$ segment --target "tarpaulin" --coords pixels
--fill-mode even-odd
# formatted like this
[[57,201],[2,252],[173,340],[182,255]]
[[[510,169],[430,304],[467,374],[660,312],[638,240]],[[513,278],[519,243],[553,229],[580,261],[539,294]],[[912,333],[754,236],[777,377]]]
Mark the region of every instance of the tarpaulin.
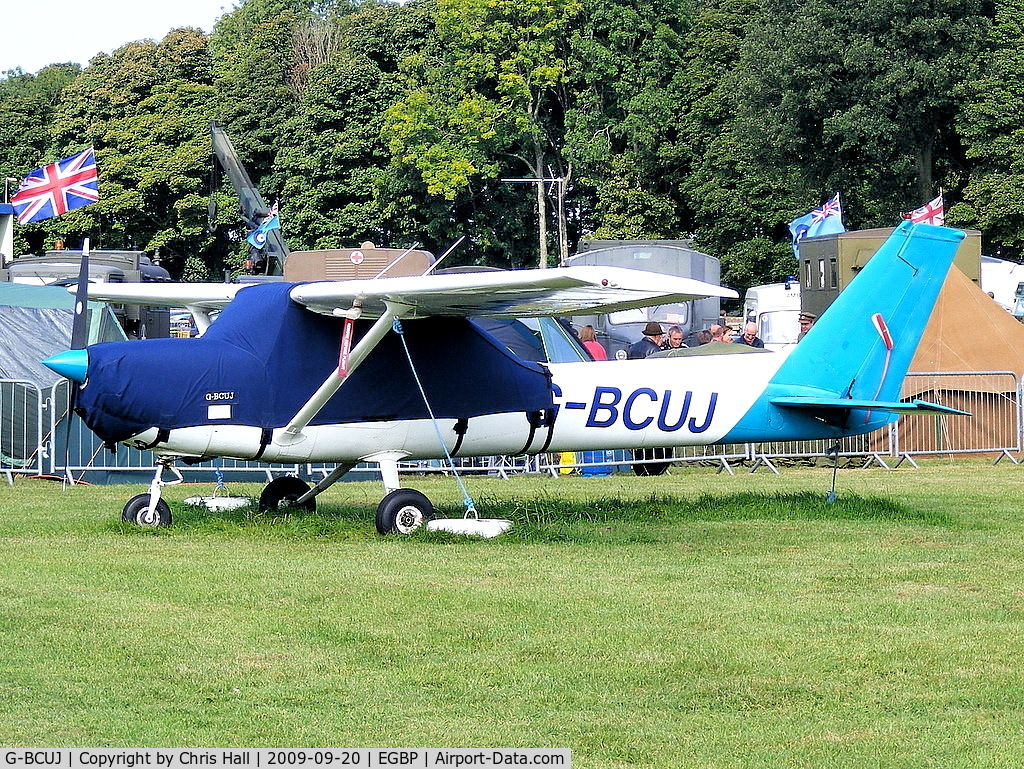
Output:
[[[90,346],[88,379],[81,392],[80,405],[89,426],[106,441],[119,441],[154,426],[172,429],[209,423],[209,405],[230,406],[231,418],[216,423],[276,428],[285,426],[338,365],[342,320],[313,313],[289,300],[291,283],[257,285],[242,290],[201,338],[150,340]],[[553,405],[549,377],[546,367],[519,359],[468,319],[438,317],[402,322],[402,329],[434,415],[440,418],[468,418],[489,413],[541,411]],[[398,334],[391,330],[314,419],[311,425],[422,418],[429,417]],[[369,322],[357,323],[356,342],[369,327]]]

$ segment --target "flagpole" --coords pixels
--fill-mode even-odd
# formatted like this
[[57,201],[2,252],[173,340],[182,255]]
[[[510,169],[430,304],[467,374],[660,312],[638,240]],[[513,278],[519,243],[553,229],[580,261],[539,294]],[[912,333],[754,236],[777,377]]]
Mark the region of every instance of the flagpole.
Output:
[[0,268],[6,268],[13,259],[14,210],[10,204],[9,187],[10,182],[18,182],[18,178],[6,177],[4,184],[4,200],[5,204],[3,212],[0,212]]

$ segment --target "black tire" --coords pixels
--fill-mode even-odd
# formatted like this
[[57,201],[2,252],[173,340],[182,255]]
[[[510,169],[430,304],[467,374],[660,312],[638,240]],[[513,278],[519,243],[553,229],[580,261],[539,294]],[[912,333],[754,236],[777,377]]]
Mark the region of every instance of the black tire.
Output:
[[149,528],[167,527],[171,525],[172,519],[171,513],[168,503],[162,499],[158,500],[152,516],[149,515],[150,495],[146,492],[130,499],[123,508],[122,517],[123,522]]
[[394,534],[410,534],[422,526],[434,516],[434,509],[428,498],[418,491],[407,489],[398,489],[387,494],[379,505],[376,514],[376,526],[378,533],[383,535]]
[[276,512],[294,508],[314,512],[316,508],[315,496],[300,504],[294,502],[309,490],[310,486],[302,480],[294,476],[281,476],[268,483],[261,494],[259,501],[259,509],[264,512]]
[[[660,462],[646,463],[640,464],[632,464],[632,470],[636,476],[659,476],[664,474],[670,466],[670,462]],[[649,460],[666,459],[668,455],[668,450],[663,448],[651,449],[634,450],[633,455],[635,459]]]

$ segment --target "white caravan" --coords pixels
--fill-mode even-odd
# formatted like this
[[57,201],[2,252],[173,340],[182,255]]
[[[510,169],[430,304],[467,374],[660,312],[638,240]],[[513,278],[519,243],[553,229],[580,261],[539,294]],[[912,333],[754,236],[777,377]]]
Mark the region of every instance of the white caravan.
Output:
[[801,306],[799,282],[794,279],[783,283],[755,286],[748,289],[744,299],[744,322],[754,322],[758,328],[758,335],[764,343],[766,349],[779,350],[795,345],[800,331],[799,318]]

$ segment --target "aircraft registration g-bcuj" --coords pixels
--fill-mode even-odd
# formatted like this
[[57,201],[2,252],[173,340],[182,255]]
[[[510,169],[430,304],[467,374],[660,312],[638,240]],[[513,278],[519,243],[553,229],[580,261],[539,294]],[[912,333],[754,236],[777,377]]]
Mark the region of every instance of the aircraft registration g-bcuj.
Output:
[[[104,442],[153,450],[159,461],[149,492],[133,498],[124,508],[123,519],[150,526],[170,524],[170,509],[160,493],[164,470],[182,478],[174,464],[221,457],[277,463],[337,463],[337,469],[312,488],[294,475],[276,478],[261,493],[262,508],[315,507],[315,497],[359,462],[378,462],[386,493],[377,510],[376,527],[382,533],[409,533],[431,519],[434,509],[424,494],[400,487],[398,465],[401,460],[837,438],[876,430],[906,412],[965,413],[921,401],[899,402],[901,385],[963,234],[952,229],[907,222],[900,226],[789,354],[736,346],[736,354],[690,354],[622,361],[535,364],[520,359],[469,319],[570,315],[598,309],[605,312],[711,296],[735,297],[731,290],[693,280],[626,269],[591,266],[522,271],[477,272],[310,283],[89,285],[90,299],[188,307],[199,320],[201,337],[102,343],[57,354],[45,363],[80,385],[75,410]],[[213,324],[202,313],[223,308]]]

